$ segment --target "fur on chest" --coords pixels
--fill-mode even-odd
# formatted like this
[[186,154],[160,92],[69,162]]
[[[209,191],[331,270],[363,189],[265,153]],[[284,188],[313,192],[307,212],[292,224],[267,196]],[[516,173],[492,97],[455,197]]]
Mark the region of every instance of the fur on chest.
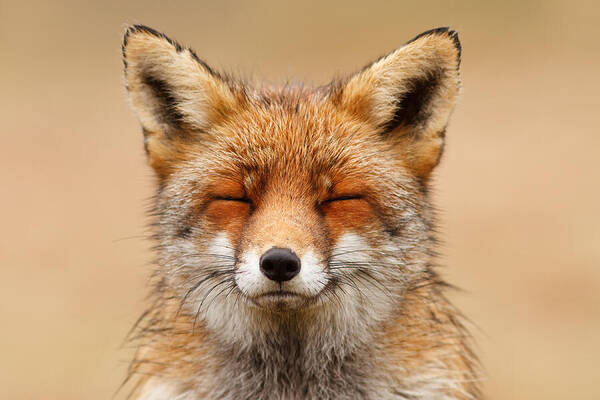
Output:
[[346,354],[316,347],[307,349],[299,342],[292,340],[286,340],[273,347],[254,348],[243,351],[223,351],[216,357],[205,363],[204,369],[196,376],[186,382],[151,380],[147,383],[143,394],[139,399],[148,400],[169,399],[173,398],[183,400],[209,399],[238,400],[273,399],[290,400],[313,399],[364,399],[391,398],[383,395],[382,388],[386,393],[390,384],[385,378],[386,374],[373,362],[369,349],[363,349]]
[[205,365],[205,369],[190,379],[179,381],[175,378],[168,380],[152,379],[147,382],[139,399],[144,400],[198,400],[202,399],[247,400],[265,399],[282,400],[331,399],[350,400],[393,399],[402,400],[437,399],[446,400],[461,398],[454,395],[448,389],[459,386],[459,381],[453,382],[451,377],[444,374],[435,374],[406,371],[405,379],[399,381],[398,376],[392,376],[389,369],[385,367],[385,357],[375,354],[370,348],[344,355],[337,354],[321,349],[304,349],[297,343],[286,343],[275,349],[255,349],[242,353],[222,352],[227,357],[215,359]]
[[368,350],[356,351],[348,355],[316,347],[308,348],[290,339],[268,349],[253,349],[246,353],[231,355],[228,364],[217,372],[212,398],[235,399],[345,399],[370,398],[368,394],[374,385],[373,365],[369,358]]

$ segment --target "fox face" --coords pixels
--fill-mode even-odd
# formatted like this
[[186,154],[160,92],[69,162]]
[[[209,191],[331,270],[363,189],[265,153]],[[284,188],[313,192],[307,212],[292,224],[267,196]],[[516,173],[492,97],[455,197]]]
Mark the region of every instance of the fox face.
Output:
[[[365,341],[371,328],[402,308],[404,295],[432,279],[430,260],[433,249],[432,212],[428,197],[428,180],[442,153],[445,131],[459,88],[460,46],[455,32],[443,28],[427,32],[349,77],[318,88],[296,87],[272,88],[251,85],[217,73],[191,51],[150,28],[136,25],[127,31],[123,47],[126,81],[132,104],[142,124],[149,162],[156,173],[158,188],[154,209],[160,285],[174,295],[180,311],[223,339],[237,342],[275,332],[309,330],[309,337],[320,337],[317,332],[329,331],[328,336],[350,337],[343,332],[364,332]],[[332,329],[342,333],[332,336]]]

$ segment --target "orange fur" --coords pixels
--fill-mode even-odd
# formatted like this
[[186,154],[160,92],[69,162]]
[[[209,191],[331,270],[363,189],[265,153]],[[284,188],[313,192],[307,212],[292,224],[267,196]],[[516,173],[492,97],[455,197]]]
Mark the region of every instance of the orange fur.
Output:
[[[319,88],[256,88],[214,72],[192,52],[148,27],[134,26],[127,31],[123,50],[130,98],[144,128],[149,161],[159,180],[155,209],[158,267],[153,283],[153,304],[136,329],[140,350],[130,372],[139,379],[135,394],[140,399],[155,399],[154,393],[166,393],[183,400],[214,398],[349,399],[478,399],[477,366],[460,316],[442,294],[445,286],[434,270],[433,212],[428,195],[428,178],[442,154],[446,125],[459,89],[460,46],[455,32],[444,29],[429,31],[347,79]],[[272,247],[290,249],[302,262],[299,278],[274,284],[259,272],[260,257]]]

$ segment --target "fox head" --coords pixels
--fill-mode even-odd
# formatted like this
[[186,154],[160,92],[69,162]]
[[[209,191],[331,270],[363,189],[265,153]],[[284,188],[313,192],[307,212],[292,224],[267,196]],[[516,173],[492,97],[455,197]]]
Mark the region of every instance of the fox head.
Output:
[[158,185],[155,207],[160,284],[180,303],[180,312],[192,316],[211,330],[233,339],[255,332],[265,332],[285,321],[289,330],[293,320],[299,326],[326,325],[331,329],[366,329],[402,308],[404,294],[435,277],[430,265],[433,243],[431,208],[428,197],[429,176],[441,157],[447,123],[459,90],[460,46],[456,32],[443,28],[428,31],[345,79],[317,88],[295,87],[273,88],[257,87],[220,74],[203,62],[192,50],[145,26],[133,26],[126,31],[123,46],[126,84],[132,104],[141,122],[149,162],[156,173]]

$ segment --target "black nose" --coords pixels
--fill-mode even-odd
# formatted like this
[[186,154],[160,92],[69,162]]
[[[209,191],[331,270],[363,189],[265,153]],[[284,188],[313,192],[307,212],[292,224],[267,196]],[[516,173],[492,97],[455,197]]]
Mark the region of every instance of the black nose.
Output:
[[276,248],[272,248],[263,254],[260,260],[260,269],[266,277],[274,281],[282,282],[290,280],[297,275],[300,270],[301,264],[299,258],[290,249]]

